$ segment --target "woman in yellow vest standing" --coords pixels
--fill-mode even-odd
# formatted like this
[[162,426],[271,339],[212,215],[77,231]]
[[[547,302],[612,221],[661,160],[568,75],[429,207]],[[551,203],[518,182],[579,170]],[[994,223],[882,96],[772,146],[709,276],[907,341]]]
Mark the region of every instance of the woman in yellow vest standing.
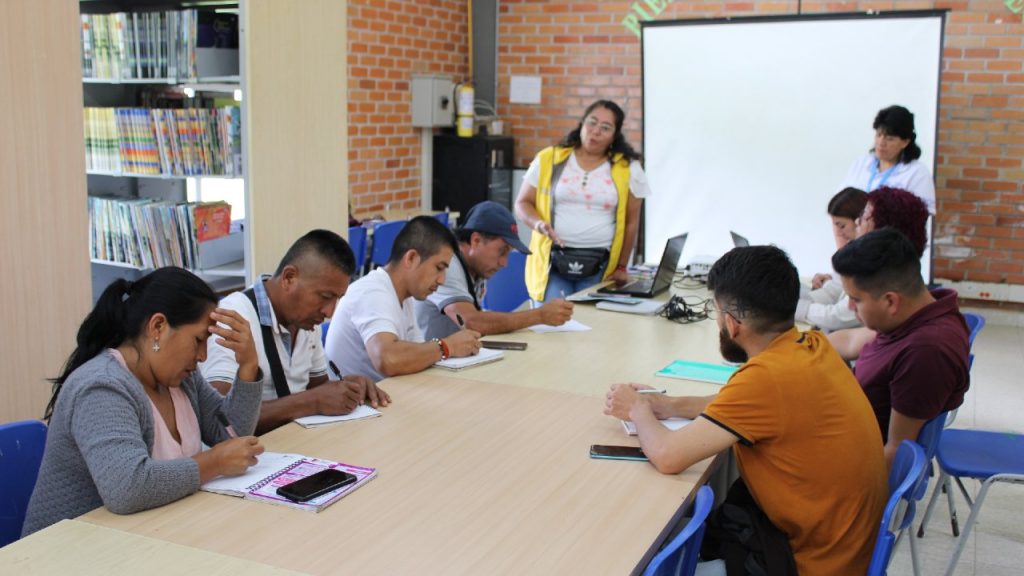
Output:
[[530,245],[531,254],[526,260],[526,284],[532,299],[539,302],[563,297],[606,280],[613,280],[621,284],[627,280],[626,264],[637,237],[642,199],[651,195],[640,161],[641,157],[626,141],[621,132],[625,114],[613,101],[599,100],[587,107],[580,122],[559,145],[546,148],[537,154],[526,173],[515,207],[518,218],[533,229]]

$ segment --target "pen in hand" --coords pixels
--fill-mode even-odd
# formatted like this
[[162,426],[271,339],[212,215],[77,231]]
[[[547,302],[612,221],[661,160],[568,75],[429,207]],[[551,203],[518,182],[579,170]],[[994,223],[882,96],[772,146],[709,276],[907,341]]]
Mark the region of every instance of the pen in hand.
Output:
[[229,437],[233,438],[237,438],[237,434],[235,432],[228,419],[222,411],[218,409],[215,414],[217,419],[223,426]]
[[641,389],[636,391],[639,394],[666,394],[668,390],[648,389]]
[[339,381],[344,379],[343,375],[335,364],[330,360],[328,360],[328,366],[334,373],[337,377]]
[[457,313],[456,316],[457,323],[460,328],[461,329],[465,329],[466,325],[462,315]]

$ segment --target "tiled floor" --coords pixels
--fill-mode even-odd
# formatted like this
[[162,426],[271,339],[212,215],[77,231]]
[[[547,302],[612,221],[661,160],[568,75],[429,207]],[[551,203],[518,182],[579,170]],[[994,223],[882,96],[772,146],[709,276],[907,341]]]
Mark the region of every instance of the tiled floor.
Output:
[[[1024,433],[1024,314],[999,314],[984,310],[976,310],[988,319],[988,323],[973,344],[974,360],[971,388],[953,424],[954,428],[979,428]],[[974,530],[957,566],[956,575],[1003,576],[1024,574],[1024,485],[996,484],[990,489]],[[948,507],[941,496],[923,540],[917,540],[923,575],[943,574],[956,542],[950,530]],[[890,564],[889,575],[898,576],[913,574],[908,543],[904,541],[900,545]],[[957,512],[961,527],[966,523],[969,509],[955,487]],[[973,481],[964,481],[973,498],[980,484]],[[915,526],[919,525],[929,494],[921,504]]]

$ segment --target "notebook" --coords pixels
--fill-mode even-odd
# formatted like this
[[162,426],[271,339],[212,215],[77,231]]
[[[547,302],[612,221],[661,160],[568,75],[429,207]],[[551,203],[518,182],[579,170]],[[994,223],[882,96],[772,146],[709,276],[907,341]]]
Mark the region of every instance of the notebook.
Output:
[[[259,455],[257,465],[250,467],[244,475],[217,478],[202,485],[200,490],[215,493],[315,512],[319,511],[349,494],[376,477],[376,469],[356,466],[294,454],[267,452]],[[336,468],[357,476],[356,482],[303,503],[294,502],[276,494],[277,488],[309,476],[326,468]]]
[[650,298],[666,290],[670,287],[688,235],[685,233],[680,235],[672,237],[667,240],[660,264],[653,278],[634,278],[624,285],[620,286],[613,284],[600,288],[597,292],[611,294],[618,294],[644,298]]
[[700,381],[718,384],[725,384],[738,367],[719,364],[714,364],[681,360],[676,360],[654,374],[658,376]]
[[647,300],[642,300],[635,303],[607,302],[598,302],[595,308],[603,310],[628,313],[642,315],[653,315],[658,313],[667,305],[667,301]]
[[[686,426],[692,422],[692,419],[676,417],[665,419],[660,421],[665,428],[672,431],[678,430]],[[633,436],[637,435],[637,430],[635,424],[631,421],[622,421],[622,424],[627,434]]]
[[460,370],[474,366],[494,362],[504,358],[504,353],[499,350],[485,348],[481,348],[478,354],[472,356],[456,358],[449,358],[435,363],[434,366],[454,371]]
[[364,404],[359,406],[349,414],[332,416],[322,415],[314,415],[298,418],[293,421],[305,428],[311,428],[344,421],[358,420],[382,416],[380,412],[372,407]]
[[636,304],[642,302],[642,299],[632,297],[623,295],[609,294],[602,294],[598,292],[590,292],[571,295],[566,297],[566,300],[575,303],[600,302],[604,301],[628,304]]

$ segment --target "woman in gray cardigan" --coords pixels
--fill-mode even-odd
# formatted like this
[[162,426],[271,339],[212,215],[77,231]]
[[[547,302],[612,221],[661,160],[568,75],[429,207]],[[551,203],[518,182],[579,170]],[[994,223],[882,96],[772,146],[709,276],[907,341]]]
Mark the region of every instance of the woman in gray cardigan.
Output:
[[[197,491],[201,484],[220,475],[242,474],[264,449],[252,434],[258,417],[262,387],[257,355],[247,322],[235,312],[216,308],[217,298],[207,284],[185,269],[161,268],[134,282],[118,279],[105,290],[79,329],[76,348],[55,383],[46,415],[50,425],[38,479],[29,504],[23,536],[66,518],[73,518],[102,505],[121,515],[161,506]],[[212,334],[235,353],[239,369],[229,395],[224,398],[203,379],[196,367],[206,357],[207,338]],[[199,441],[213,447],[202,452]]]

